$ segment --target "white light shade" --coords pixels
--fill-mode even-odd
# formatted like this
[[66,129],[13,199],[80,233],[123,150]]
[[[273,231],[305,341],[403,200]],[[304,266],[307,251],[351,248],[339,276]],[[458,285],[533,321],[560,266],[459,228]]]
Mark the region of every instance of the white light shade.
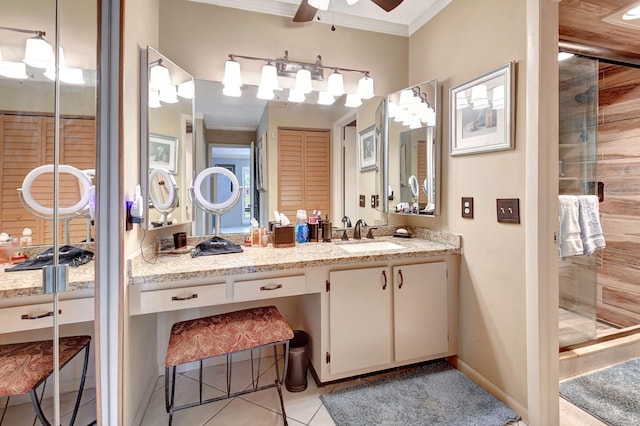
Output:
[[275,66],[269,63],[262,67],[261,80],[259,86],[264,86],[265,90],[269,90],[273,91],[276,90],[280,90],[277,75],[277,71]]
[[488,107],[487,86],[483,84],[480,84],[472,87],[471,98],[471,102],[474,110],[483,109]]
[[289,90],[289,94],[288,101],[297,103],[304,102],[305,98],[304,93],[301,92],[294,88],[290,89]]
[[25,55],[23,62],[32,67],[39,68],[46,68],[55,62],[52,46],[40,35],[27,39],[25,49]]
[[223,78],[222,82],[225,86],[229,86],[238,87],[242,86],[242,82],[240,70],[240,65],[236,60],[230,59],[225,62],[225,69]]
[[352,5],[356,4],[359,0],[346,0],[347,4],[351,6]]
[[497,110],[498,109],[503,109],[504,107],[504,85],[500,85],[493,88],[492,93],[492,108]]
[[318,103],[318,104],[323,105],[332,105],[335,101],[335,99],[333,95],[327,91],[321,91],[323,92],[319,92]]
[[226,85],[223,88],[223,93],[225,96],[234,97],[240,97],[241,95],[241,91],[240,86]]
[[171,84],[170,72],[166,67],[161,64],[157,64],[150,67],[149,78],[149,87],[155,90],[159,90],[165,86],[170,86]]
[[640,6],[637,6],[627,11],[622,17],[623,20],[634,20],[640,18]]
[[345,106],[347,107],[351,107],[353,108],[361,106],[362,104],[361,100],[359,96],[355,94],[347,94],[346,99]]
[[434,127],[436,123],[436,113],[434,109],[430,107],[428,107],[426,115],[426,119],[425,124],[430,127]]
[[317,9],[325,11],[328,10],[328,5],[329,7],[330,0],[308,0],[308,4],[313,7]]
[[178,85],[177,94],[179,96],[186,99],[193,99],[195,90],[195,86],[193,81],[189,80]]
[[456,93],[456,109],[459,110],[465,109],[469,107],[469,103],[467,99],[466,94],[464,91],[460,91]]
[[373,79],[365,75],[365,76],[360,79],[358,83],[358,87],[357,92],[358,96],[362,99],[370,99],[374,96],[373,83]]
[[65,68],[60,68],[60,81],[67,84],[78,85],[82,85],[86,83],[83,76],[83,70],[79,68]]
[[275,97],[273,89],[269,87],[266,87],[261,83],[258,88],[257,97],[258,99],[267,100],[271,100]]
[[7,78],[18,79],[27,79],[28,77],[26,73],[26,65],[21,62],[10,62],[2,61],[0,64],[0,75]]
[[414,103],[414,94],[412,90],[407,89],[400,91],[399,101],[398,103],[400,108],[407,108],[412,104]]
[[159,91],[155,90],[150,90],[149,93],[149,108],[157,108],[161,107]]
[[170,85],[166,86],[165,86],[160,89],[160,101],[164,102],[165,103],[171,103],[169,104],[178,103],[176,86]]
[[388,103],[388,117],[391,118],[395,118],[398,112],[398,106],[394,102],[390,101]]
[[410,120],[409,127],[410,129],[414,129],[421,128],[422,126],[422,124],[419,118],[418,117],[414,117]]
[[329,76],[328,81],[327,88],[327,92],[334,96],[340,96],[344,94],[344,82],[343,75],[336,71]]
[[311,93],[313,89],[311,83],[311,74],[309,70],[302,68],[296,74],[295,86],[295,90],[301,92],[305,94]]
[[560,62],[568,59],[574,56],[574,54],[573,53],[565,52],[559,52],[558,55],[558,61]]

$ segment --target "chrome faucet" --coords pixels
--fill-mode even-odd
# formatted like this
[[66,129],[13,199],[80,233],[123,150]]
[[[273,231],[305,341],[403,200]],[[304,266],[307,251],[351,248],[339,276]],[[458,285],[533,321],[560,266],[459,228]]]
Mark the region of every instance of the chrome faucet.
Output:
[[352,226],[351,221],[349,217],[345,215],[342,219],[343,227],[347,228]]
[[354,234],[353,238],[356,239],[361,239],[361,226],[363,226],[367,227],[367,226],[366,222],[362,219],[360,219],[356,222],[354,230]]

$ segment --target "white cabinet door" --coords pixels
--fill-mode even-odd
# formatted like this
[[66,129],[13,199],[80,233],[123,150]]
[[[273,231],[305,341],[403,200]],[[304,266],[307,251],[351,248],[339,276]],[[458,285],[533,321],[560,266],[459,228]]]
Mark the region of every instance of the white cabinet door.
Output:
[[395,360],[399,362],[445,352],[448,350],[447,277],[446,262],[435,262],[431,263],[400,266],[393,267],[394,297]]
[[385,364],[392,361],[392,288],[388,267],[371,268],[330,272],[329,310],[330,328],[330,373],[335,374]]

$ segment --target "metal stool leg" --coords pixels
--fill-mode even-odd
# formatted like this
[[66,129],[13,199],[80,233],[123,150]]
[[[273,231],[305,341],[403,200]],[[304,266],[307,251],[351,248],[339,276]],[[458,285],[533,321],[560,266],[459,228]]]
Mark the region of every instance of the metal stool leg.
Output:
[[89,342],[85,347],[85,353],[82,373],[81,380],[73,412],[70,422],[69,426],[73,426],[75,422],[78,412],[80,405],[85,383],[86,376],[88,365],[90,344]]

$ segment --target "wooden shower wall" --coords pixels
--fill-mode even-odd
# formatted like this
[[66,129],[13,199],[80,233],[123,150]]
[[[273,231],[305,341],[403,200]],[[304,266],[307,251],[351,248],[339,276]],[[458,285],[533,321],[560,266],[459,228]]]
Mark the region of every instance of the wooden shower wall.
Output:
[[600,67],[599,84],[599,109],[597,174],[599,181],[604,183],[604,202],[600,203],[600,210],[603,230],[606,241],[606,248],[598,254],[598,318],[625,327],[640,324],[640,69],[619,66],[601,63]]

